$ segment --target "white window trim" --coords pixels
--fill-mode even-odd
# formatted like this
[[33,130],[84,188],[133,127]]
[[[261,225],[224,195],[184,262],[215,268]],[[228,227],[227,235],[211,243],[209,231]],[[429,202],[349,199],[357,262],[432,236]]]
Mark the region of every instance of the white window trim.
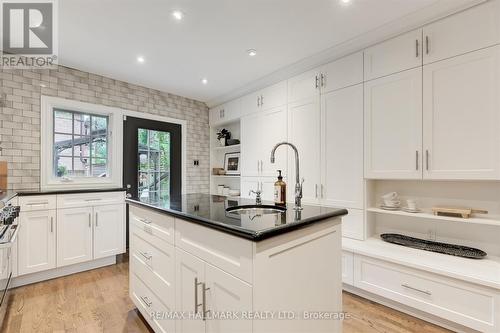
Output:
[[[119,188],[123,187],[123,116],[125,111],[121,109],[49,96],[41,96],[41,191],[84,189],[94,189]],[[67,109],[68,110],[107,116],[109,117],[108,169],[110,173],[110,177],[103,178],[91,177],[74,178],[70,181],[65,181],[56,177],[53,173],[53,108]]]

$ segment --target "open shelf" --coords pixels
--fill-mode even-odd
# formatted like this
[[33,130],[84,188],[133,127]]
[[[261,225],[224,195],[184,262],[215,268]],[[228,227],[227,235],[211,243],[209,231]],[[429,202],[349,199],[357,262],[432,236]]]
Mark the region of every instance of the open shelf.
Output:
[[212,177],[219,178],[233,178],[238,179],[236,178],[241,178],[241,176],[239,175],[212,175]]
[[350,251],[359,254],[430,272],[486,286],[498,289],[500,289],[500,257],[488,256],[484,259],[470,259],[410,248],[385,242],[376,236],[363,241],[356,240],[343,237],[342,242],[343,250]]
[[234,150],[232,149],[238,148],[238,150],[241,146],[241,144],[235,144],[237,145],[223,146],[217,146],[213,147],[214,150],[219,151]]
[[432,210],[427,210],[423,209],[421,213],[411,213],[400,210],[396,211],[384,210],[384,209],[372,207],[373,208],[367,208],[367,212],[372,212],[380,214],[385,214],[402,216],[428,219],[444,221],[461,222],[459,223],[476,224],[500,226],[500,217],[496,216],[482,217],[460,218],[456,217],[441,216],[437,216],[429,212]]

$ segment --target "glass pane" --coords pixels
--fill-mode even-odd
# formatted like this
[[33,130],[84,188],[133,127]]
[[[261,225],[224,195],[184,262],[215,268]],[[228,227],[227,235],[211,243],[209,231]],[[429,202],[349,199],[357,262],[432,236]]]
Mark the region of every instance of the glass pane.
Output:
[[71,135],[59,134],[54,134],[54,151],[55,155],[64,156],[72,156],[73,154],[72,136]]
[[89,157],[90,155],[90,146],[91,142],[90,141],[90,137],[85,137],[75,136],[74,139],[74,156],[77,157],[81,157],[79,156],[85,157]]
[[92,119],[92,135],[105,135],[107,132],[107,117],[103,117],[93,116]]
[[139,189],[148,189],[149,187],[149,178],[148,173],[144,172],[140,172],[138,176],[138,185]]
[[148,157],[147,153],[139,153],[139,159],[138,157],[139,165],[139,171],[148,171]]
[[102,136],[98,137],[93,137],[92,140],[92,157],[96,157],[105,158],[108,156],[107,153],[107,137],[105,136]]
[[58,110],[54,110],[54,132],[71,134],[72,132],[72,113],[70,112],[62,111]]
[[90,135],[90,115],[86,114],[76,113],[74,115],[74,133],[75,135],[86,136]]
[[159,171],[159,162],[160,164],[159,157],[159,152],[150,150],[149,159],[149,167],[150,171]]
[[159,141],[160,143],[159,136],[159,132],[150,130],[149,133],[149,144],[150,150],[158,151],[159,149]]
[[57,177],[69,176],[69,172],[73,171],[72,170],[72,158],[70,157],[57,157],[56,160],[54,167],[54,172]]
[[86,176],[90,176],[90,164],[89,166],[90,159],[87,157],[74,157],[73,160],[73,171],[70,171],[68,175],[78,177]]
[[168,201],[169,199],[170,192],[168,191],[161,191],[160,194],[160,200],[163,201]]
[[103,158],[92,158],[92,176],[97,177],[106,177],[107,175],[107,159]]
[[163,172],[160,177],[160,191],[169,191],[170,187],[170,180],[169,173]]
[[149,195],[149,203],[157,203],[159,199],[159,192],[153,191],[155,192],[151,191],[147,194]]
[[153,172],[149,173],[149,187],[151,191],[158,191],[159,189],[159,173],[157,172]]

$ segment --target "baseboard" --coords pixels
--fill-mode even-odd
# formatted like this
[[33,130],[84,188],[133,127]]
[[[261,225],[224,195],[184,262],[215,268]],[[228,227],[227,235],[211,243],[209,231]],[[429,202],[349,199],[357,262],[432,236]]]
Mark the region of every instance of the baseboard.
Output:
[[480,332],[447,320],[410,307],[397,302],[391,300],[360,289],[350,285],[343,283],[343,290],[350,293],[391,308],[404,313],[420,319],[425,321],[458,333],[480,333]]
[[12,285],[13,288],[56,278],[73,274],[115,264],[116,262],[116,255],[108,257],[86,262],[68,266],[58,268],[40,272],[29,274],[24,275],[13,278]]

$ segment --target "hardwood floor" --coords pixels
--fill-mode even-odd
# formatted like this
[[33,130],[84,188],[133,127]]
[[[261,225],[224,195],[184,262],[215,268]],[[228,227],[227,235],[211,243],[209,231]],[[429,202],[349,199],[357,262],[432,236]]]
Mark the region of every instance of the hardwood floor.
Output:
[[[14,333],[76,332],[80,333],[107,332],[151,332],[143,321],[128,296],[128,262],[124,261],[115,265],[18,288],[13,290],[9,309],[1,332]],[[449,331],[383,306],[348,293],[344,293],[344,310],[349,313],[350,318],[344,321],[344,333],[384,332],[389,333],[425,333],[443,333]]]

